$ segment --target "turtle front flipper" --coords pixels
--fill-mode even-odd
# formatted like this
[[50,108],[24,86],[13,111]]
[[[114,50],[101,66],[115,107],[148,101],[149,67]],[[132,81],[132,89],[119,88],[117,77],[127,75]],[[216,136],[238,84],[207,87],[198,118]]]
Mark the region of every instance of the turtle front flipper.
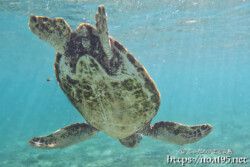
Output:
[[113,57],[113,54],[111,50],[111,46],[109,36],[108,30],[107,17],[106,11],[104,5],[100,5],[102,6],[98,6],[98,13],[96,13],[95,17],[95,21],[96,27],[98,31],[100,41],[105,52],[109,60]]
[[75,123],[77,124],[73,124],[60,129],[53,133],[47,136],[35,137],[34,137],[27,143],[30,145],[34,147],[45,149],[63,148],[86,140],[96,135],[100,131],[95,128],[85,123]]
[[206,136],[212,131],[213,127],[209,124],[205,124],[193,126],[184,125],[179,123],[171,122],[165,122],[161,122],[155,123],[153,127],[150,126],[143,130],[143,134],[149,137],[166,142],[174,144],[181,145],[193,143],[198,141]]
[[100,34],[106,34],[103,37],[107,39],[108,39],[108,34],[109,36],[108,29],[107,20],[107,16],[104,5],[100,5],[99,7],[98,5],[98,13],[95,14],[95,21],[96,27],[98,30]]
[[136,133],[132,135],[123,139],[121,139],[119,140],[121,144],[129,148],[133,148],[137,147],[142,139],[142,134],[140,133]]

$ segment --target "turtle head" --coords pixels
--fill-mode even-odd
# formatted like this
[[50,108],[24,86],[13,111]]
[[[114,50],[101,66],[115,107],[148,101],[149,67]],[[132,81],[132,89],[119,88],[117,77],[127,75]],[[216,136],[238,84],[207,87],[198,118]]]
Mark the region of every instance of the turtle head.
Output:
[[29,23],[28,24],[31,31],[41,39],[46,42],[48,43],[55,48],[58,52],[62,54],[64,51],[65,46],[70,39],[71,30],[69,26],[64,19],[60,18],[51,19],[47,17],[43,16],[40,16],[30,15]]

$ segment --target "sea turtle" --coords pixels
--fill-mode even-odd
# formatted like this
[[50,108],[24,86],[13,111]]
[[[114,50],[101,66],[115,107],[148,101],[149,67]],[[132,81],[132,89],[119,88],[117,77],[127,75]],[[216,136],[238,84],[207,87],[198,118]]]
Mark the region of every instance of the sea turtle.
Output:
[[31,15],[29,21],[30,30],[41,39],[48,43],[56,49],[56,57],[54,65],[55,71],[55,75],[59,85],[70,101],[85,119],[87,123],[78,123],[67,126],[56,131],[48,136],[34,137],[28,142],[31,146],[47,149],[58,148],[63,148],[68,146],[88,139],[96,135],[101,131],[119,140],[121,144],[127,147],[136,147],[140,142],[143,135],[166,142],[180,145],[192,143],[201,139],[210,133],[213,128],[208,124],[190,126],[168,121],[155,123],[153,126],[149,125],[157,113],[160,105],[160,94],[154,82],[145,69],[124,46],[117,41],[110,37],[108,32],[107,17],[104,6],[98,6],[98,12],[95,16],[95,20],[96,28],[88,24],[84,23],[80,24],[76,30],[72,31],[69,26],[63,18],[59,18],[51,19],[47,17]]

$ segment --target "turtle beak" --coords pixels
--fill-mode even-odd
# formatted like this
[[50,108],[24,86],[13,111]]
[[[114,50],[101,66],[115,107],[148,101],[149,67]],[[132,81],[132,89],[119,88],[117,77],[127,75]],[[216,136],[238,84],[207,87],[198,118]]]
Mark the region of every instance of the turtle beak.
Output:
[[36,16],[34,15],[30,15],[30,17],[28,25],[31,31],[34,32],[34,28],[37,22],[38,21]]

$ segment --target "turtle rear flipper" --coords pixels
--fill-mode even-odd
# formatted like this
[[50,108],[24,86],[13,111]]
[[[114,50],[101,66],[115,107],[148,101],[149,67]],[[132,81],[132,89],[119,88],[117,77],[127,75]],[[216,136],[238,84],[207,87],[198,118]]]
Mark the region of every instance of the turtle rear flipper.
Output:
[[198,141],[206,136],[212,131],[213,127],[209,124],[205,124],[193,126],[184,125],[179,123],[171,122],[165,122],[161,122],[155,123],[153,127],[149,127],[144,130],[143,133],[145,135],[152,138],[166,142],[174,144],[181,145],[193,143]]
[[35,137],[34,137],[28,142],[31,146],[39,148],[46,149],[63,148],[86,140],[96,135],[100,131],[95,128],[85,123],[75,123],[77,124],[73,124],[60,129],[53,133],[47,136]]

